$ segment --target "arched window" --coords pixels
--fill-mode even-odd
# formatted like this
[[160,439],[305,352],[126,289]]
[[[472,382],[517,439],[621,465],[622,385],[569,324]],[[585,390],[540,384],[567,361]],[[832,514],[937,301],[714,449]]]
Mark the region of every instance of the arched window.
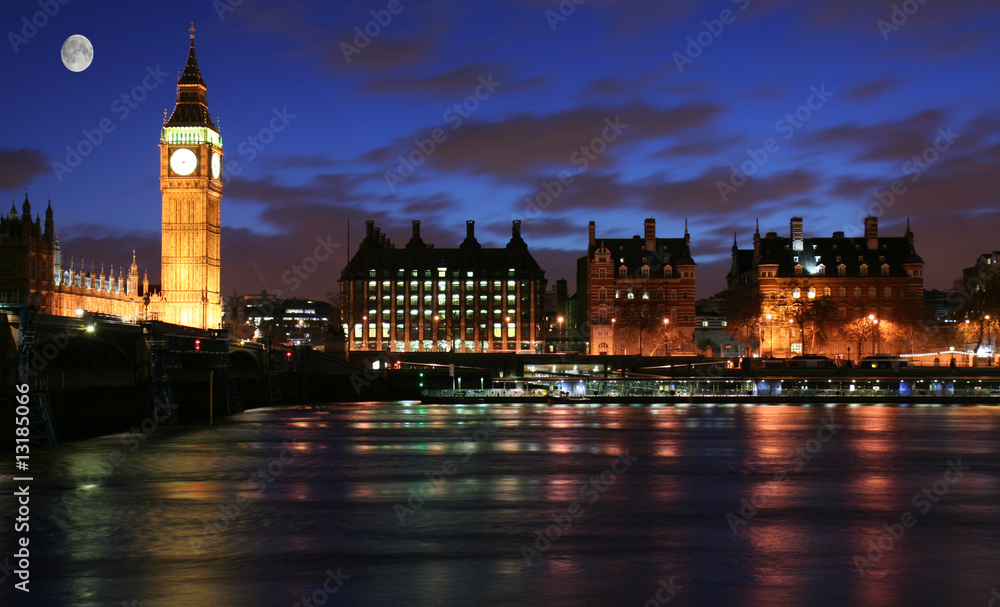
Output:
[[829,286],[825,286],[823,289],[823,296],[827,297],[831,296],[832,292],[831,288]]
[[631,291],[629,291],[627,295],[627,299],[632,300],[634,300],[635,296],[633,292]]
[[860,298],[861,296],[861,291],[860,287],[854,287],[853,290],[853,297],[856,298]]
[[877,297],[877,291],[875,287],[869,287],[868,292],[868,296],[869,298],[873,298]]

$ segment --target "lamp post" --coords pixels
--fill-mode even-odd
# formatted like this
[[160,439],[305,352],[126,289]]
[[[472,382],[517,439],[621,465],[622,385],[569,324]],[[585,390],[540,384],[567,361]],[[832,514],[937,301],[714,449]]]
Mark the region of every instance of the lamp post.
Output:
[[557,337],[557,341],[558,351],[562,351],[563,347],[560,343],[564,340],[563,329],[563,324],[564,320],[565,320],[563,316],[558,316],[557,319],[559,329]]
[[769,358],[773,358],[773,323],[772,325],[773,314],[769,313],[764,315],[768,322],[769,336],[768,342],[769,344]]
[[612,340],[611,349],[611,354],[614,355],[617,353],[616,344],[616,337],[615,328],[616,318],[611,318],[612,329],[611,342]]
[[369,349],[369,336],[368,319],[367,315],[363,315],[362,334],[362,338],[364,341],[365,345],[363,349]]
[[669,318],[663,318],[664,332],[664,341],[665,355],[669,356],[668,329],[669,322]]
[[873,326],[872,342],[872,356],[876,355],[877,349],[877,344],[878,338],[877,334],[878,326],[878,320],[873,313],[868,317]]
[[433,321],[433,337],[434,351],[438,351],[439,345],[438,322],[440,319],[440,315],[436,314],[432,317]]
[[503,344],[504,350],[509,350],[509,329],[511,320],[510,316],[505,316],[505,324],[503,328]]
[[788,358],[792,358],[792,338],[793,340],[792,331],[792,327],[791,327],[794,323],[794,318],[789,318],[789,326],[788,337],[789,335],[788,343],[788,347],[789,351],[788,354]]

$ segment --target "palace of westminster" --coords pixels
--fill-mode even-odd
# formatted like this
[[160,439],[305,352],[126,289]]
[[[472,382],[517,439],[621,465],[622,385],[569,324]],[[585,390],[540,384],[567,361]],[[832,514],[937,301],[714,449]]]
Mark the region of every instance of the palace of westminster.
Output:
[[[581,349],[592,354],[668,354],[662,335],[670,333],[680,345],[696,329],[695,292],[696,266],[686,225],[681,237],[658,237],[654,218],[646,218],[641,237],[601,237],[590,221],[586,248],[577,265],[577,294],[563,299],[556,314],[546,313],[546,277],[522,238],[520,222],[513,222],[510,241],[503,248],[484,248],[475,238],[473,221],[467,222],[467,237],[457,248],[438,248],[422,240],[417,220],[409,241],[399,248],[369,220],[365,238],[340,274],[340,318],[349,349],[405,351],[541,351],[555,321],[560,332],[571,330],[588,335]],[[50,202],[43,219],[34,216],[27,194],[19,212],[15,204],[0,220],[0,302],[36,304],[42,313],[72,317],[83,311],[118,316],[125,320],[152,319],[206,330],[224,327],[220,279],[221,258],[222,136],[209,114],[205,83],[197,62],[192,29],[188,61],[178,81],[176,105],[163,126],[159,142],[162,209],[160,285],[151,285],[134,260],[128,267],[107,267],[65,255],[61,248]],[[791,218],[788,237],[754,232],[752,249],[739,249],[734,239],[725,297],[735,301],[753,302],[753,314],[768,318],[767,327],[758,326],[761,350],[778,351],[783,337],[785,354],[802,353],[805,337],[802,312],[821,300],[832,324],[863,318],[916,319],[924,314],[923,261],[916,252],[909,224],[903,236],[880,236],[877,217],[866,218],[862,236],[805,237],[802,218]],[[810,353],[841,354],[851,341],[836,332],[813,331]]]

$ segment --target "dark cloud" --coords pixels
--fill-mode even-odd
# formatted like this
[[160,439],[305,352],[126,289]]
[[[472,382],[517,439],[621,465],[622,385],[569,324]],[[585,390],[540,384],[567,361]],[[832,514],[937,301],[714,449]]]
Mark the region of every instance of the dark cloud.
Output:
[[29,184],[37,177],[51,171],[47,154],[40,150],[28,147],[16,149],[0,148],[0,189],[11,191],[19,189]]
[[845,97],[853,101],[870,101],[899,86],[899,82],[895,78],[887,77],[868,81],[852,88],[846,92]]
[[406,155],[416,149],[414,140],[428,138],[434,128],[444,128],[449,138],[438,146],[427,163],[436,170],[448,172],[457,171],[480,175],[494,175],[502,178],[521,177],[542,173],[549,168],[572,170],[573,155],[582,147],[601,137],[609,123],[619,119],[626,127],[618,140],[607,144],[608,151],[602,157],[613,154],[615,147],[645,140],[667,138],[705,127],[723,111],[716,105],[687,105],[664,109],[643,105],[631,105],[619,108],[605,109],[583,107],[549,115],[523,113],[501,121],[487,123],[466,121],[455,130],[454,123],[430,126],[425,130],[397,140],[393,145],[370,151],[364,158],[369,162],[385,164],[387,170],[396,168],[398,154]]

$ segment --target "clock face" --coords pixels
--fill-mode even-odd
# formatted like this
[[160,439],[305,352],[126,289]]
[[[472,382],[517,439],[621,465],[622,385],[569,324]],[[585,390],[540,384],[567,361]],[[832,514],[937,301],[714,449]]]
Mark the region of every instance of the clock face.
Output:
[[219,154],[213,152],[211,160],[211,165],[212,177],[219,180],[221,172],[221,158]]
[[193,151],[185,148],[174,150],[170,158],[170,167],[176,174],[184,176],[189,175],[194,172],[197,165],[197,157]]

